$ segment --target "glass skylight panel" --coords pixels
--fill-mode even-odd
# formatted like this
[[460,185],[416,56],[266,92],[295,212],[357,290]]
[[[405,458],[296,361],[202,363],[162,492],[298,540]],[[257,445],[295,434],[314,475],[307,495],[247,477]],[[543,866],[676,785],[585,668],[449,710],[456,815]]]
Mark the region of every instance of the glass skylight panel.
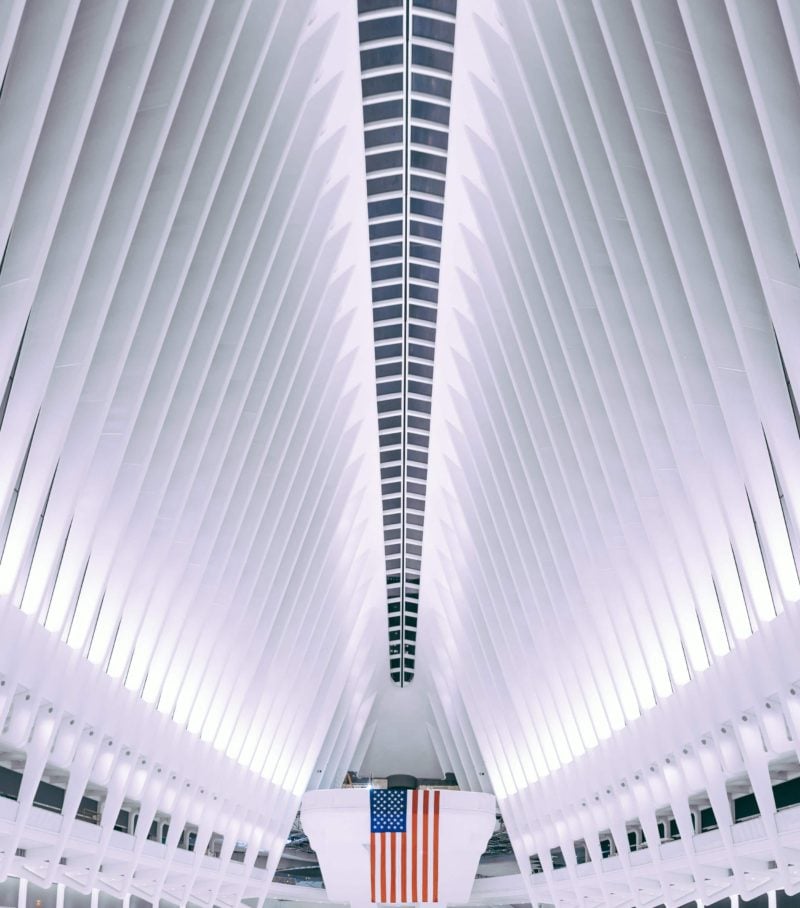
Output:
[[424,2],[420,0],[358,0],[363,103],[380,454],[385,536],[391,675],[401,685],[413,680],[419,576],[421,565],[436,328],[440,250],[443,220],[456,1]]

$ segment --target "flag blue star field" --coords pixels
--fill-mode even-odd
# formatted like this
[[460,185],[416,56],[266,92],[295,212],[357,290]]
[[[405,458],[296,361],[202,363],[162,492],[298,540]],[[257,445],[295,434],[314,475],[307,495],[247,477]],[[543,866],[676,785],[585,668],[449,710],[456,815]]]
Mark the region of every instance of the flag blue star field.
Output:
[[371,821],[371,833],[388,832],[406,832],[406,809],[407,793],[405,789],[392,789],[378,790],[372,789],[370,793]]
[[372,789],[370,793],[370,829],[371,901],[381,903],[438,902],[440,792],[435,790],[411,791],[403,789]]

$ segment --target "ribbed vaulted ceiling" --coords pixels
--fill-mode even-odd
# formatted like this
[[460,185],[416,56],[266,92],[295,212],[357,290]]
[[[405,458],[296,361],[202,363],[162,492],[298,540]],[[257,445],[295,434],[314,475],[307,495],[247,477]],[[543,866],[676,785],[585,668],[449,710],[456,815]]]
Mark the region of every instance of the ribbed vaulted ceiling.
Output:
[[[0,772],[16,773],[18,792],[0,799],[0,876],[178,903],[237,905],[244,899],[308,897],[271,883],[305,789],[340,786],[346,772],[454,772],[460,787],[495,791],[519,872],[476,882],[472,904],[659,906],[800,889],[800,812],[780,787],[800,777],[799,663],[800,439],[795,392],[800,376],[800,9],[793,0],[459,0],[172,0],[10,0],[0,4],[0,556]],[[58,817],[41,809],[41,782],[62,791]]]

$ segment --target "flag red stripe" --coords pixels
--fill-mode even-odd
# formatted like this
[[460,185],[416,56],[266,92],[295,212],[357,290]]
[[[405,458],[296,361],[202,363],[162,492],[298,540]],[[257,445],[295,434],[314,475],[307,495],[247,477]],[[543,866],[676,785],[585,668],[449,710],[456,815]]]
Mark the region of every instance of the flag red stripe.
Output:
[[412,885],[411,902],[417,903],[418,899],[417,872],[417,826],[418,804],[418,790],[412,791],[412,812],[411,835],[411,857],[412,865],[411,869]]
[[423,815],[422,838],[422,901],[428,901],[428,846],[429,832],[428,828],[429,816],[429,791],[426,789],[423,793]]
[[396,894],[396,856],[397,834],[393,833],[390,837],[391,850],[390,855],[390,900],[393,904],[397,901]]
[[438,902],[438,861],[439,839],[439,820],[440,798],[440,790],[434,791],[433,808],[433,851],[432,874],[432,902]]
[[376,835],[371,832],[370,841],[370,862],[371,884],[371,901],[376,903],[376,856],[375,852],[376,846]]
[[401,841],[401,902],[405,903],[408,901],[407,896],[407,868],[406,864],[407,860],[407,833],[402,833],[400,837]]
[[380,901],[384,903],[386,902],[386,880],[387,876],[386,871],[386,833],[380,832],[381,854],[380,890]]

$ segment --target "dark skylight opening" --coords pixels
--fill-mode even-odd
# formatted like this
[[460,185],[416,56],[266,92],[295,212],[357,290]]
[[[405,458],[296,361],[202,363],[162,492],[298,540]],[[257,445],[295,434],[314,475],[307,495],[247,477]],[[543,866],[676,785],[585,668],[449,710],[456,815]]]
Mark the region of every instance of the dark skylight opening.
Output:
[[390,670],[392,679],[401,686],[413,680],[415,669],[419,577],[421,572],[438,296],[448,139],[456,0],[358,0],[365,140],[378,421],[386,569]]

